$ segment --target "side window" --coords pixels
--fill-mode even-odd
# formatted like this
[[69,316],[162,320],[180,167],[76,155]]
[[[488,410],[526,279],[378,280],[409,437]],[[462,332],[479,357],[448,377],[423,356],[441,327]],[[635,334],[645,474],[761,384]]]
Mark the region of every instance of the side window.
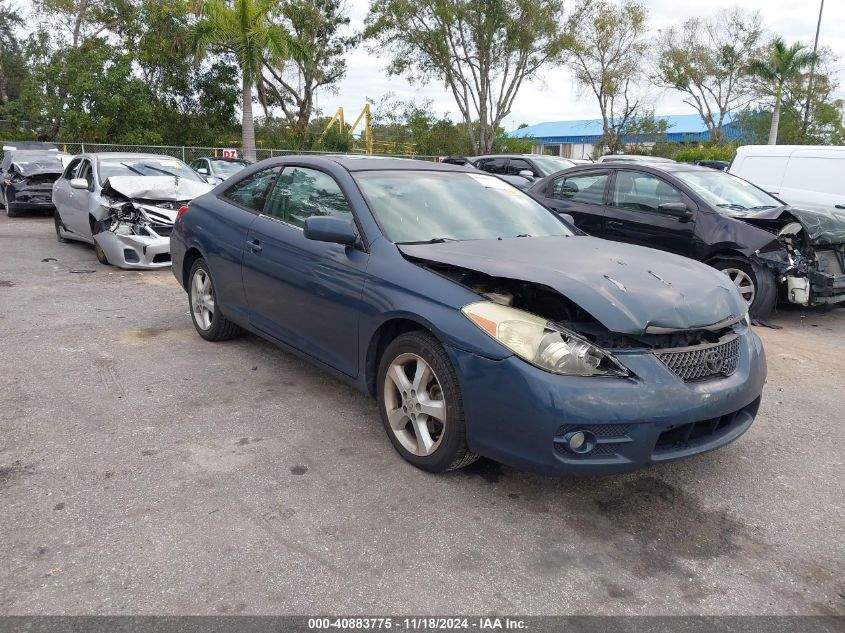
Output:
[[83,160],[75,177],[84,179],[87,181],[89,189],[93,187],[94,182],[91,162],[87,160]]
[[609,174],[605,172],[589,172],[560,178],[553,181],[550,193],[551,198],[578,203],[593,204],[603,204],[605,190],[607,185]]
[[489,173],[498,174],[502,174],[506,173],[507,158],[492,158],[480,161],[476,164],[478,168]]
[[616,175],[611,204],[615,207],[625,209],[658,212],[660,204],[683,202],[683,196],[677,189],[658,178],[650,174],[635,171],[619,170]]
[[69,180],[75,177],[75,175],[83,159],[78,158],[71,161],[66,168],[64,172],[62,177]]
[[275,178],[282,167],[274,167],[258,171],[239,181],[222,193],[222,197],[246,209],[259,213],[263,210]]
[[539,175],[533,167],[526,160],[513,158],[509,160],[507,168],[507,174],[514,175],[519,175],[519,172],[526,170],[532,172],[535,177]]
[[307,218],[313,216],[324,215],[352,217],[352,212],[345,197],[334,179],[326,173],[306,167],[286,167],[280,176],[270,198],[264,214],[302,228]]

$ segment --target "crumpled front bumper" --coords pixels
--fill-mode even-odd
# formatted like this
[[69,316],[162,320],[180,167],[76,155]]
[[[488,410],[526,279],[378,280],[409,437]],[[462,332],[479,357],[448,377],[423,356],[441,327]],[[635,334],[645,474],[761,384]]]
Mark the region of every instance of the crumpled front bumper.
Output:
[[[751,426],[758,409],[766,372],[765,355],[759,338],[750,329],[741,336],[740,355],[736,370],[731,376],[697,382],[684,382],[652,354],[643,352],[616,355],[618,359],[636,374],[631,378],[558,376],[539,369],[513,356],[497,362],[453,347],[446,348],[456,368],[462,391],[469,448],[474,452],[520,469],[560,475],[603,475],[628,472],[653,464],[677,460],[713,450],[734,441]],[[599,440],[596,450],[580,455],[566,450],[564,436],[583,428]]]
[[159,237],[155,238],[135,235],[121,235],[111,231],[103,231],[93,236],[94,241],[102,248],[110,264],[125,269],[153,269],[169,267],[171,263],[170,254],[170,242],[169,237]]

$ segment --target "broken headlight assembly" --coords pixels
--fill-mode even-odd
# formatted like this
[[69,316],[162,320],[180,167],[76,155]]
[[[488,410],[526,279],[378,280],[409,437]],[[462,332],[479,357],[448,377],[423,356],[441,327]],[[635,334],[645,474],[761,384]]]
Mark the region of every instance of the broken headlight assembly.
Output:
[[464,306],[461,312],[482,330],[520,358],[546,371],[562,375],[575,376],[629,376],[630,372],[608,353],[577,335],[539,316],[518,309],[488,301],[481,301]]

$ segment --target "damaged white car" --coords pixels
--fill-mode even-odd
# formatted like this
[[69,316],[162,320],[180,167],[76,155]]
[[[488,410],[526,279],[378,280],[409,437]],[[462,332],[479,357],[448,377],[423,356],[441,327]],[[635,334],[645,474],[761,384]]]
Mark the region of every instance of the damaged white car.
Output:
[[179,209],[196,197],[213,189],[182,161],[168,156],[124,153],[92,153],[78,156],[67,167],[53,186],[52,199],[56,207],[55,224],[57,239],[62,242],[71,239],[93,244],[99,262],[127,269],[150,269],[171,266],[169,235]]

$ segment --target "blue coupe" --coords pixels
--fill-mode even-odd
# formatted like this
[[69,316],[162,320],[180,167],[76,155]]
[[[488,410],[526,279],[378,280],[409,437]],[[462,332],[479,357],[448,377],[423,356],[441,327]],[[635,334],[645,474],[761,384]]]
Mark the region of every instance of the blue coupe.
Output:
[[766,369],[763,347],[750,327],[746,303],[729,277],[701,263],[661,251],[589,237],[526,194],[498,178],[463,167],[397,159],[289,156],[266,160],[245,169],[180,210],[171,239],[172,271],[189,296],[190,314],[201,338],[221,342],[247,329],[307,359],[377,399],[386,433],[401,456],[416,466],[434,473],[460,468],[483,456],[521,468],[560,474],[611,474],[700,454],[730,443],[749,429],[758,410]]

